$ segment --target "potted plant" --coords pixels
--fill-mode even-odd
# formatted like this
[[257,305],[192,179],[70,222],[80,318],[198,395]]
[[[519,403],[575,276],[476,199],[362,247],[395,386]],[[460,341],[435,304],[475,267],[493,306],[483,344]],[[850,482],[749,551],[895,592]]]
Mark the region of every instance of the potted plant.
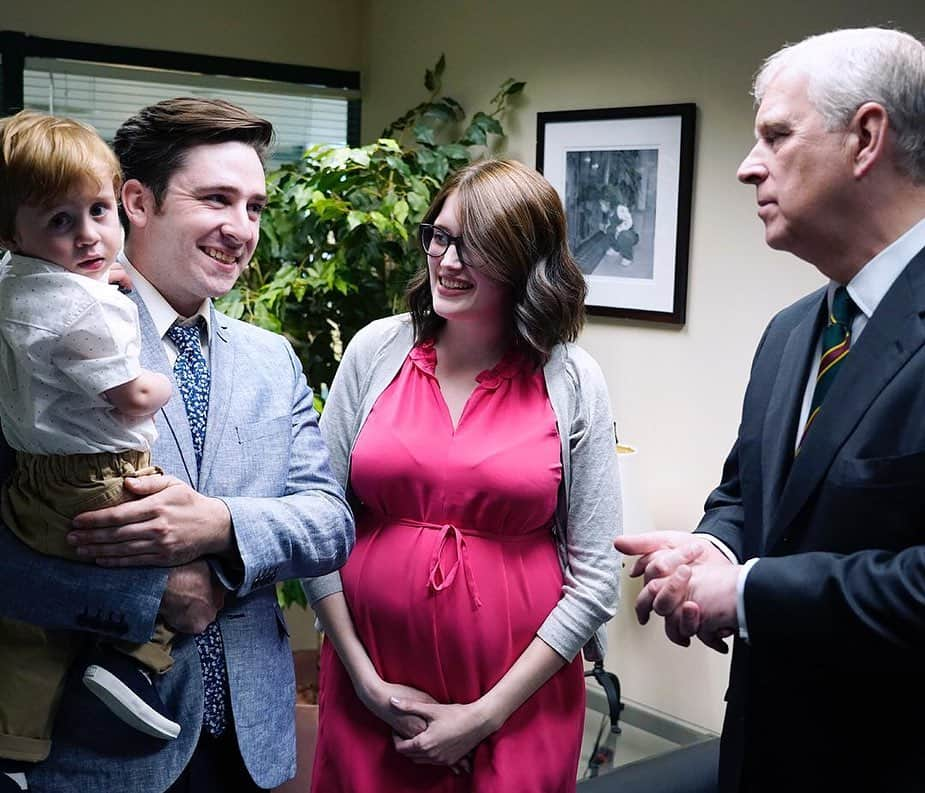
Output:
[[445,60],[443,56],[424,74],[429,97],[390,124],[375,143],[356,148],[312,145],[298,162],[285,165],[268,176],[268,203],[261,222],[261,238],[250,266],[233,290],[219,302],[223,312],[286,335],[301,358],[309,382],[317,388],[319,410],[346,342],[370,320],[400,311],[407,282],[421,260],[416,238],[418,222],[448,174],[484,154],[504,132],[500,121],[525,84],[511,79],[504,81],[490,102],[490,112],[476,112],[468,121],[461,103],[441,93]]

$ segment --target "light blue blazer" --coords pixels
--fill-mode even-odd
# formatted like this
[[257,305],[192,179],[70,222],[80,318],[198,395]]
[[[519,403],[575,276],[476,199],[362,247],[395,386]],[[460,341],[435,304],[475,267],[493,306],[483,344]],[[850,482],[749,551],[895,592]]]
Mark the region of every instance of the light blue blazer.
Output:
[[[219,618],[227,661],[232,711],[243,761],[259,787],[273,788],[295,772],[294,703],[295,684],[287,627],[274,595],[277,580],[323,575],[343,565],[355,539],[352,514],[331,471],[304,375],[291,346],[280,336],[227,317],[212,309],[210,352],[212,378],[208,419],[201,470],[197,476],[194,449],[182,399],[175,386],[173,397],[157,416],[158,439],[151,455],[155,463],[204,494],[221,498],[229,508],[242,567],[236,570],[214,567],[232,591]],[[32,791],[62,793],[156,793],[169,787],[189,761],[199,738],[203,698],[201,670],[194,637],[179,634],[174,648],[175,666],[156,681],[161,695],[183,726],[179,738],[168,743],[126,730],[102,731],[99,725],[112,718],[80,683],[81,664],[75,664],[57,717],[51,756],[28,775]],[[150,637],[167,578],[167,568],[105,569],[36,555],[0,525],[0,615],[55,628],[86,631],[141,643]],[[172,376],[172,371],[151,318],[137,294],[130,294],[138,305],[142,332],[142,366]],[[0,476],[5,477],[13,458],[5,444],[0,444]]]

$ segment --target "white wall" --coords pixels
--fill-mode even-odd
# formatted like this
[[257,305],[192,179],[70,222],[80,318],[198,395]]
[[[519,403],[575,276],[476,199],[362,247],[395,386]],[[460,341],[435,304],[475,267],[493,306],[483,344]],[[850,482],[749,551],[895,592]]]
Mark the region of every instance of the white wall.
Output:
[[159,0],[155,3],[133,3],[122,0],[95,0],[91,3],[56,0],[1,0],[0,29],[20,31],[38,36],[85,42],[165,50],[342,69],[358,70],[361,62],[359,0],[271,0],[261,3],[248,0],[227,0],[204,2],[197,0]]
[[[925,31],[925,14],[920,0],[817,0],[811,3],[782,0],[772,5],[711,0],[695,3],[657,0],[636,4],[591,0],[563,4],[557,0],[486,0],[438,4],[414,0],[399,3],[368,0],[364,22],[364,140],[372,140],[389,120],[425,97],[422,74],[444,51],[447,59],[445,88],[470,111],[484,108],[499,83],[508,76],[527,81],[526,94],[508,124],[507,154],[533,165],[537,111],[696,102],[698,117],[687,324],[681,329],[621,320],[591,319],[580,341],[605,368],[622,439],[639,446],[638,473],[657,529],[690,529],[698,522],[705,497],[718,480],[722,463],[734,438],[751,357],[764,326],[773,313],[823,281],[808,264],[765,248],[752,190],[736,183],[735,168],[751,145],[753,111],[747,90],[761,59],[786,42],[837,27],[891,23],[921,37]],[[607,664],[619,673],[626,696],[709,728],[720,728],[728,660],[701,647],[684,650],[668,644],[659,625],[636,627],[630,607],[638,586],[624,588],[624,607],[612,625],[612,648]]]

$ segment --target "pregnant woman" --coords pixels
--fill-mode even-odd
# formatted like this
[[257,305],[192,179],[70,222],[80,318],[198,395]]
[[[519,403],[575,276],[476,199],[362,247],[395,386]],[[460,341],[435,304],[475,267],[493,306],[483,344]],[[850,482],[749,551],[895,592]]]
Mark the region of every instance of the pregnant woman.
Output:
[[574,790],[585,706],[581,648],[589,658],[603,657],[602,627],[615,608],[619,558],[610,544],[622,521],[609,396],[599,366],[573,342],[583,322],[585,283],[567,248],[564,213],[556,191],[536,172],[512,161],[484,161],[458,171],[440,191],[419,228],[425,263],[409,288],[410,314],[374,321],[353,338],[338,370],[321,421],[336,473],[345,484],[357,517],[357,545],[341,573],[308,582],[309,595],[327,636],[322,649],[319,735],[313,771],[312,793],[397,793],[401,791],[523,791],[557,793]]

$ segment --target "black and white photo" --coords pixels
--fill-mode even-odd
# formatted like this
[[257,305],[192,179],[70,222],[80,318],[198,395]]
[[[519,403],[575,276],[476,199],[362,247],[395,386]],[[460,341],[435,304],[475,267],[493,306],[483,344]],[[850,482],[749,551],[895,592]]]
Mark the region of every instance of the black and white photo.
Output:
[[692,184],[695,105],[694,104],[538,113],[537,144],[537,167],[559,191],[566,209],[570,248],[586,278],[589,288],[586,306],[589,313],[684,324]]

